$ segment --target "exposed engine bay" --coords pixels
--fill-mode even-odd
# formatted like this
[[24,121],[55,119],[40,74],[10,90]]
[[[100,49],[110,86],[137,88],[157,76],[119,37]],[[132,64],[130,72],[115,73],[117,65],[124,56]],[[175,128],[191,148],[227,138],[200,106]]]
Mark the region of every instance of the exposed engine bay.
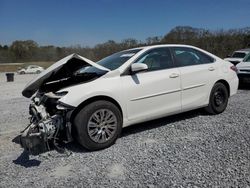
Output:
[[32,101],[29,107],[29,112],[31,116],[30,119],[30,123],[21,133],[21,145],[32,154],[36,155],[37,154],[50,150],[51,147],[57,147],[55,148],[60,149],[58,146],[59,142],[68,142],[72,141],[71,130],[70,115],[74,109],[74,108],[68,106],[66,107],[62,106],[58,104],[58,100],[61,96],[51,92],[41,95],[43,96],[36,96],[32,98]]
[[20,139],[21,146],[32,154],[35,155],[50,150],[51,148],[60,149],[59,144],[73,141],[72,134],[72,128],[71,115],[76,108],[59,102],[59,99],[68,94],[65,92],[60,92],[59,90],[78,84],[80,84],[94,80],[105,74],[108,71],[93,66],[93,62],[88,63],[75,54],[72,55],[65,58],[65,62],[61,60],[54,65],[59,64],[53,68],[48,68],[42,75],[26,86],[22,93],[26,97],[31,97],[31,103],[29,107],[30,120],[30,124],[21,132]]

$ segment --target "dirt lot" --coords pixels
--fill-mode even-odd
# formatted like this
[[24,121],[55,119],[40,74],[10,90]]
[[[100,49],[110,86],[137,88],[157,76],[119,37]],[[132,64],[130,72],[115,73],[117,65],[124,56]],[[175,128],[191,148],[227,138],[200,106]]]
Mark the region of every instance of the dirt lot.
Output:
[[27,67],[29,65],[36,65],[41,66],[45,68],[49,67],[52,63],[55,63],[53,62],[26,62],[22,63],[4,63],[6,64],[0,63],[0,72],[17,72],[18,68],[22,67],[20,68]]
[[68,144],[66,148],[66,153],[61,154],[53,151],[37,156],[28,156],[19,145],[12,141],[21,129],[28,124],[28,108],[29,100],[21,96],[21,92],[25,84],[35,76],[33,75],[16,75],[13,83],[5,83],[5,75],[1,73],[0,80],[0,187],[119,187],[165,187],[169,186],[184,187],[245,187],[250,186],[250,92],[249,88],[242,89],[230,99],[228,108],[224,113],[216,116],[209,116],[198,110],[141,124],[124,129],[121,137],[112,147],[96,152],[87,152],[76,143]]

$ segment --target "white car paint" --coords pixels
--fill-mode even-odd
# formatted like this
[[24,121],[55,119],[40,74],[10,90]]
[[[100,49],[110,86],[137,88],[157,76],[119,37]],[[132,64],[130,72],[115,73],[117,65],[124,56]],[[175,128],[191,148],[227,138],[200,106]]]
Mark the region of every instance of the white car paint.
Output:
[[[230,89],[230,96],[234,95],[237,91],[238,85],[238,79],[236,74],[232,69],[231,71],[232,64],[208,52],[192,46],[182,45],[158,45],[154,46],[142,47],[140,52],[139,52],[118,68],[112,71],[110,71],[101,77],[93,81],[68,87],[57,92],[69,92],[58,101],[63,103],[75,107],[79,106],[83,102],[93,97],[100,96],[104,96],[109,97],[116,101],[121,107],[123,116],[123,127],[133,124],[166,116],[166,115],[175,114],[193,109],[207,106],[209,102],[209,98],[212,88],[217,81],[222,80],[226,81],[229,85]],[[142,72],[132,75],[124,74],[131,66],[141,55],[151,49],[159,48],[162,47],[186,47],[200,51],[208,55],[214,59],[214,63],[181,67],[177,67],[161,70],[149,72]]]

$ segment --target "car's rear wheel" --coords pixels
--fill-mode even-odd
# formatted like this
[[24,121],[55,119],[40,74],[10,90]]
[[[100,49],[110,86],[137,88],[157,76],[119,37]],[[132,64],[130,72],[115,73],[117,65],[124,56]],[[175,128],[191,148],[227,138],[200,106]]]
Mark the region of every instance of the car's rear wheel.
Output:
[[40,74],[41,72],[42,71],[38,70],[37,69],[36,74]]
[[75,135],[78,142],[88,150],[97,150],[105,148],[111,146],[116,140],[120,134],[122,129],[122,116],[120,111],[118,107],[111,102],[107,101],[100,100],[89,104],[79,111],[74,120]]
[[23,71],[21,71],[20,74],[25,74],[25,72]]
[[213,87],[210,96],[209,104],[205,109],[208,113],[213,114],[218,114],[223,112],[226,108],[228,103],[229,93],[225,85],[224,84],[219,82],[220,83],[216,83]]

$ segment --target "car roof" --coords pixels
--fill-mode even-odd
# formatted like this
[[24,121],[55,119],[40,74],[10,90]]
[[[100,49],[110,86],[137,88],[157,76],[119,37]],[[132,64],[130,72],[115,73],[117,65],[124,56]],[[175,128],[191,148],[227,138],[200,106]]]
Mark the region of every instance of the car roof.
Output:
[[157,45],[153,45],[138,47],[125,50],[123,51],[134,50],[139,49],[137,50],[147,49],[161,47],[188,47],[195,48],[194,46],[182,44],[161,44]]

